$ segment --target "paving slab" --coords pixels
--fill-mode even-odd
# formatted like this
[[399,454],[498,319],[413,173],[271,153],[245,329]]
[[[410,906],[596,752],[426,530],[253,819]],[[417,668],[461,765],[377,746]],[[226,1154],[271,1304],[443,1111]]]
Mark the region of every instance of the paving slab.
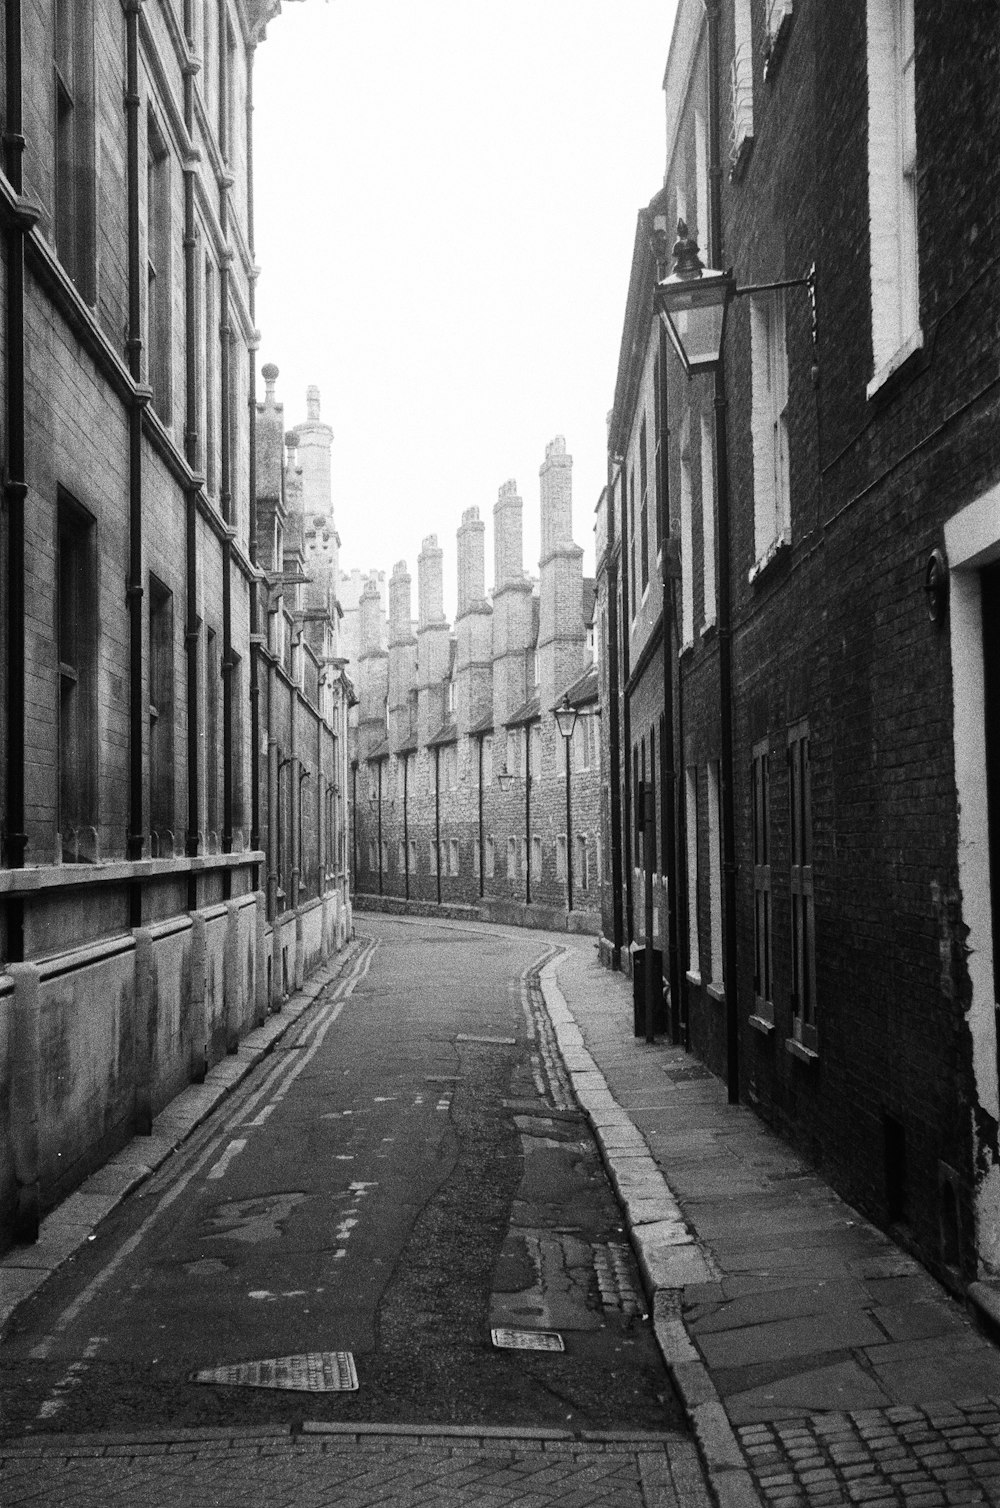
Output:
[[[543,994],[576,1021],[595,1069],[570,1079],[598,1136],[636,1248],[661,1347],[695,1428],[718,1503],[839,1505],[870,1500],[917,1504],[977,1501],[1000,1504],[1000,1352],[917,1262],[838,1197],[810,1166],[745,1108],[728,1106],[725,1086],[686,1052],[662,1039],[651,1045],[631,1036],[631,985],[621,976],[604,970],[583,942],[572,941],[542,972]],[[957,1418],[971,1433],[961,1460],[944,1433]],[[652,1169],[620,1119],[624,1113],[648,1150]],[[907,1433],[917,1429],[933,1453],[925,1460]],[[932,1414],[943,1401],[952,1412]]]

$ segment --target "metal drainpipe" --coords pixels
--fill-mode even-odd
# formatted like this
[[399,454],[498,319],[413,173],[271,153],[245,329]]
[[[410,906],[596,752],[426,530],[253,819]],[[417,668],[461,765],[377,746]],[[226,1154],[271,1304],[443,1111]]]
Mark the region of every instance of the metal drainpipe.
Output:
[[327,819],[327,809],[322,752],[323,720],[317,707],[316,718],[316,800],[315,805],[316,823],[317,873],[317,896],[324,896],[326,889],[325,877],[326,867],[324,862]]
[[570,752],[571,738],[564,738],[565,750],[566,804],[567,839],[566,846],[567,884],[567,904],[568,920],[573,907],[572,827],[571,790],[571,767]]
[[[298,905],[300,881],[299,852],[296,841],[295,825],[293,821],[291,836],[291,871],[289,885],[290,908],[294,911]],[[294,684],[289,690],[289,765],[299,762],[297,752],[297,728],[296,724],[297,704],[296,690]]]
[[405,898],[409,901],[409,850],[408,827],[408,764],[409,758],[408,754],[403,754],[403,820],[404,842],[404,880]]
[[[134,388],[129,410],[129,575],[127,589],[130,628],[129,645],[129,798],[127,857],[132,862],[142,859],[144,843],[145,803],[143,760],[145,725],[143,646],[142,449],[142,420],[149,393],[141,387],[141,259],[139,201],[139,114],[138,23],[142,0],[123,0],[126,26],[126,83],[128,267],[128,365]],[[129,925],[141,925],[142,891],[138,882],[129,885]]]
[[377,810],[378,860],[379,894],[381,897],[384,892],[383,865],[382,814],[382,760],[377,760],[377,767],[378,806]]
[[[258,550],[256,507],[256,420],[257,416],[256,385],[256,266],[250,277],[249,296],[250,320],[255,332],[248,354],[249,374],[249,553],[252,570],[249,587],[250,631],[250,696],[251,814],[250,849],[259,851],[261,839],[260,772],[261,721],[260,714],[260,673],[261,617],[260,584],[257,576]],[[254,174],[253,138],[255,38],[247,50],[246,143],[247,163],[247,221],[248,245],[251,264],[255,259]],[[252,889],[259,888],[259,871],[255,864],[251,880]]]
[[667,878],[667,972],[670,1000],[671,1041],[678,1046],[681,1040],[681,995],[678,936],[678,860],[676,815],[677,789],[674,700],[675,671],[673,562],[670,543],[669,476],[669,419],[666,332],[660,320],[659,339],[660,390],[660,412],[657,418],[660,429],[660,509],[662,601],[662,625],[664,723],[660,750],[663,770],[662,812],[664,821],[665,863]]
[[481,900],[485,895],[484,883],[484,794],[483,790],[484,748],[484,735],[480,734],[479,738],[478,759],[478,816],[479,838],[479,893]]
[[[232,853],[234,820],[233,717],[232,569],[231,422],[230,405],[230,350],[229,271],[228,254],[224,254],[220,269],[220,371],[221,411],[220,502],[226,530],[222,545],[223,717],[223,853]],[[223,187],[220,197],[220,217],[224,236],[228,236],[228,189]],[[224,893],[228,899],[231,870],[224,871]]]
[[[618,569],[609,563],[607,604],[608,618],[608,687],[610,806],[610,818],[613,945],[612,966],[620,969],[624,928],[622,866],[622,835],[620,717],[618,586]],[[613,459],[609,453],[607,481],[608,515],[608,552],[613,554],[615,525]]]
[[525,794],[526,848],[525,868],[526,882],[526,905],[531,905],[531,788],[532,784],[531,761],[530,724],[526,724],[524,728],[525,742]]
[[358,895],[357,811],[357,782],[358,760],[354,759],[351,763],[352,784],[351,821],[353,876],[354,894]]
[[[27,492],[25,457],[25,312],[24,274],[25,240],[38,216],[27,204],[11,218],[6,228],[7,262],[6,310],[7,462],[4,492],[7,516],[7,734],[5,830],[3,836],[3,866],[13,869],[24,867],[27,838],[25,831],[25,579],[24,505]],[[17,195],[23,193],[22,68],[20,0],[8,0],[5,10],[6,89],[7,121],[3,139],[4,168]],[[24,958],[24,899],[11,895],[6,904],[6,959],[14,963]]]
[[[188,805],[185,853],[190,858],[200,853],[200,810],[199,663],[201,621],[198,613],[197,502],[201,482],[189,480],[186,486],[185,554],[186,586],[186,622],[185,631],[187,686],[186,728]],[[185,422],[185,457],[191,473],[198,473],[197,339],[195,188],[195,164],[191,161],[184,165],[185,375],[186,387]],[[193,61],[194,43],[193,0],[184,0],[184,28],[189,57],[184,66],[184,118],[189,140],[194,138],[194,81],[197,69]],[[197,907],[197,880],[193,871],[188,878],[188,910]]]
[[441,904],[442,897],[441,890],[441,853],[440,830],[440,748],[435,745],[435,835],[436,863],[436,887],[437,905]]
[[630,700],[627,690],[630,671],[629,614],[629,583],[626,500],[626,474],[623,462],[621,471],[622,517],[622,546],[620,556],[622,612],[621,635],[622,735],[624,769],[620,771],[626,819],[623,823],[622,841],[625,900],[623,950],[628,951],[633,940],[634,922],[632,861],[635,830],[634,814],[632,810],[632,765]]
[[[219,183],[219,218],[224,247],[219,269],[220,327],[220,505],[226,530],[222,545],[223,694],[223,853],[232,853],[234,816],[233,741],[233,675],[235,667],[232,638],[232,450],[230,340],[230,271],[232,255],[229,245],[230,192],[234,181],[227,168]],[[219,51],[220,65],[219,91],[222,102],[227,101],[229,85],[227,49],[224,35],[220,37]],[[228,139],[226,108],[220,111],[220,151],[225,164],[229,161],[231,144]],[[226,900],[231,896],[232,871],[227,868],[223,876],[223,895]]]
[[[737,900],[737,872],[735,844],[730,531],[730,512],[727,431],[727,404],[724,356],[722,352],[714,381],[719,566],[718,613],[720,708],[720,758],[724,889],[724,942],[727,1033],[727,1091],[729,1103],[738,1104],[740,1062],[736,922]],[[707,0],[710,137],[710,256],[722,266],[723,248],[721,195],[720,90],[720,0]]]

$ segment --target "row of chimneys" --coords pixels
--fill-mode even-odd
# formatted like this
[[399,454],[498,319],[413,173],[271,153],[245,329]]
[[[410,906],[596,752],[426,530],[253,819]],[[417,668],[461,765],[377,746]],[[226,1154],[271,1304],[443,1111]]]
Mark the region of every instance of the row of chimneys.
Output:
[[[572,542],[572,459],[561,436],[549,443],[541,470],[541,549],[537,631],[533,616],[533,586],[523,566],[522,501],[512,480],[501,486],[494,510],[495,587],[489,603],[485,585],[485,526],[476,507],[465,510],[458,533],[458,596],[454,633],[457,728],[463,732],[491,717],[497,729],[524,703],[534,687],[530,652],[537,647],[539,694],[543,701],[555,697],[583,670],[585,650],[582,604],[582,550]],[[396,746],[409,732],[406,707],[410,690],[417,690],[420,703],[417,734],[421,744],[436,733],[445,717],[438,695],[449,666],[451,634],[443,610],[443,552],[435,534],[423,539],[417,570],[418,602],[417,639],[413,634],[410,575],[405,561],[396,562],[389,583],[388,648],[380,593],[375,576],[368,579],[360,600],[358,683],[361,701],[360,723],[368,729],[363,756],[379,743],[378,726],[388,705],[390,746]]]

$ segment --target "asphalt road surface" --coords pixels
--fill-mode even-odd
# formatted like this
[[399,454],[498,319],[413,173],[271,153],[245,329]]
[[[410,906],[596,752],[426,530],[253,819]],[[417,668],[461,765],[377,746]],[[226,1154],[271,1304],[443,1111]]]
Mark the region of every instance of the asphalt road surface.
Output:
[[[215,1426],[236,1428],[324,1421],[672,1432],[683,1426],[656,1344],[616,1202],[556,1056],[533,975],[548,955],[537,936],[363,917],[358,930],[368,935],[349,981],[326,993],[181,1151],[101,1225],[94,1239],[16,1314],[0,1353],[0,1416],[5,1436]],[[560,1334],[565,1352],[495,1347],[492,1328]],[[342,1390],[353,1363],[359,1386]]]

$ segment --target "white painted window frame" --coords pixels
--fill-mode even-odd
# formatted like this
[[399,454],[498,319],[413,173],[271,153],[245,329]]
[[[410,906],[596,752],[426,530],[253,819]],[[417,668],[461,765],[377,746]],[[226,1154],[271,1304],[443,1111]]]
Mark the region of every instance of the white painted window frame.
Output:
[[898,367],[924,344],[919,315],[919,266],[915,89],[914,0],[867,0],[868,134],[868,163],[873,374],[866,390],[871,398]]
[[750,295],[752,384],[752,412],[751,423],[754,469],[754,529],[755,565],[751,573],[751,579],[791,537],[790,479],[788,425],[788,372],[784,289]]

